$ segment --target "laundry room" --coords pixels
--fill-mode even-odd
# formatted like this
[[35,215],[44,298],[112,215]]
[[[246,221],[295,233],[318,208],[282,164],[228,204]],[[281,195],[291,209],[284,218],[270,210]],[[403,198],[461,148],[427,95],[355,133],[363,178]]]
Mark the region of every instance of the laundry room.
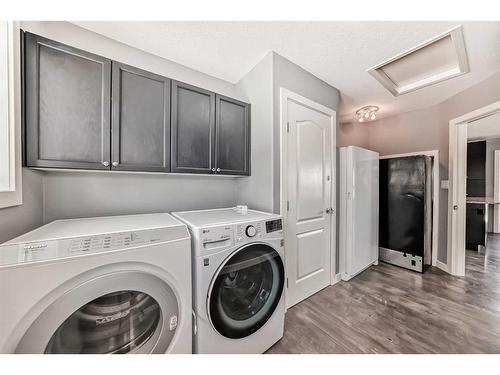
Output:
[[[340,20],[291,16],[269,18],[233,14],[230,6],[225,17],[203,5],[203,17],[148,15],[147,9],[116,17],[116,10],[92,1],[83,14],[64,14],[49,7],[25,14],[15,6],[0,24],[0,351],[15,366],[19,358],[65,358],[66,364],[103,354],[163,354],[155,357],[197,366],[227,358],[228,367],[247,358],[258,367],[260,357],[278,367],[288,359],[302,367],[314,357],[334,362],[337,354],[355,354],[348,365],[369,364],[375,353],[389,367],[395,355],[428,354],[422,364],[452,366],[444,354],[500,354],[500,297],[498,290],[500,262],[500,123],[500,48],[500,20],[481,21],[450,15],[435,21],[421,14],[413,22],[396,12],[392,17],[362,16],[350,9]],[[465,355],[456,363],[473,364]]]

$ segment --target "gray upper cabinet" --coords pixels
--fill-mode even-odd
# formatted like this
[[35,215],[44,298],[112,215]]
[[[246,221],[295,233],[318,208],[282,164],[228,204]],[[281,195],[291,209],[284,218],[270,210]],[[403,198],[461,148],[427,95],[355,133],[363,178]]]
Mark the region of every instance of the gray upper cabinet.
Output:
[[171,171],[182,173],[211,173],[215,172],[214,160],[215,122],[215,93],[203,89],[179,82],[173,80],[172,84],[171,133],[172,138],[171,143]]
[[27,167],[78,169],[97,169],[131,171],[242,175],[250,175],[250,105],[209,91],[136,68],[29,33],[24,33],[24,80],[25,159]]
[[110,153],[110,127],[111,61],[102,57],[61,44],[30,33],[25,33],[25,109],[26,141],[26,165],[36,167],[109,169]]
[[216,149],[215,153],[216,157],[215,164],[217,173],[235,175],[250,175],[250,105],[221,95],[216,95]]
[[112,93],[112,169],[117,170],[170,172],[170,80],[164,77],[147,72],[121,63],[113,62]]

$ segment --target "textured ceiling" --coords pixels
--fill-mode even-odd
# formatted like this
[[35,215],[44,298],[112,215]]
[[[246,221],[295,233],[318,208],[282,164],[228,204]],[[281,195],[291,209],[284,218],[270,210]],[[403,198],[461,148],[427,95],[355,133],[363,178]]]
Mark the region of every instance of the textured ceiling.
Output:
[[[434,105],[500,71],[500,22],[269,22],[135,22],[120,21],[110,22],[73,22],[80,26],[135,47],[235,84],[272,49],[341,91],[340,120],[350,121],[356,108],[369,104],[381,106],[380,117],[396,114]],[[459,24],[463,24],[465,41],[471,70],[468,74],[413,92],[395,98],[367,73],[366,69],[450,29]]]

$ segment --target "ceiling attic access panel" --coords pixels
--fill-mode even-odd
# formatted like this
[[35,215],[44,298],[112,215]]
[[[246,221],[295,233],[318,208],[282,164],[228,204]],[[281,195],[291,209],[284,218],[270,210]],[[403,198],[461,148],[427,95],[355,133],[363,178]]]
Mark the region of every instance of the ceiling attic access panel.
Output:
[[469,65],[461,26],[458,26],[453,29],[435,37],[378,65],[366,71],[370,74],[395,96],[403,94],[462,75],[469,72]]

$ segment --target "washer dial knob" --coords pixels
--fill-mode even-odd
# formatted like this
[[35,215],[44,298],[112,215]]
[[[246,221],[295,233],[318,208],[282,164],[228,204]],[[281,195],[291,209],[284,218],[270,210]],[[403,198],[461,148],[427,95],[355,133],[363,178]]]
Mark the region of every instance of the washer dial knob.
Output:
[[252,225],[248,225],[246,228],[246,235],[249,237],[254,237],[257,233],[257,232],[256,228]]

